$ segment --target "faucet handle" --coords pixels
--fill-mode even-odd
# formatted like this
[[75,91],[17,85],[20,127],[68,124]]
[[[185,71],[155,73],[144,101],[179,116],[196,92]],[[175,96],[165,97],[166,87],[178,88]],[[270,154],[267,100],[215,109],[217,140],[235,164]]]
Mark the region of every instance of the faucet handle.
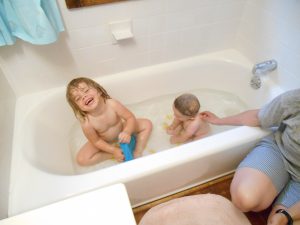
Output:
[[277,68],[277,61],[273,59],[265,61],[264,61],[260,63],[255,64],[252,70],[252,74],[256,75],[265,74],[274,70]]

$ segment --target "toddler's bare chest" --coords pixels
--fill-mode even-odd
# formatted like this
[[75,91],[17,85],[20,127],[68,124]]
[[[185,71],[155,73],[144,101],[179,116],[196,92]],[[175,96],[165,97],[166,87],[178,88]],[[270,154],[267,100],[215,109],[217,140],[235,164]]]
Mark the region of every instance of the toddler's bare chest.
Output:
[[108,130],[112,128],[120,126],[119,124],[121,124],[121,120],[118,115],[114,112],[112,112],[104,115],[98,116],[100,117],[90,119],[90,122],[91,124],[94,128],[96,130],[100,133],[106,132]]

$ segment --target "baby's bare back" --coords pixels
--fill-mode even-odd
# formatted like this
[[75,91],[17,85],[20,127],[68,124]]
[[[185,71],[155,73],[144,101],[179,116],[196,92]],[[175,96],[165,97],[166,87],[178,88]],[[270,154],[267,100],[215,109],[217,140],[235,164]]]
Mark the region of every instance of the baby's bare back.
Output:
[[189,121],[185,123],[184,124],[183,126],[185,131],[193,132],[193,134],[192,136],[194,140],[202,137],[209,133],[210,129],[209,123],[208,123],[201,118],[203,117],[199,114],[198,116],[194,118],[194,120]]
[[198,136],[202,136],[206,134],[210,131],[210,127],[209,123],[208,123],[205,121],[201,119],[200,120],[200,126],[198,130],[195,135],[196,137]]

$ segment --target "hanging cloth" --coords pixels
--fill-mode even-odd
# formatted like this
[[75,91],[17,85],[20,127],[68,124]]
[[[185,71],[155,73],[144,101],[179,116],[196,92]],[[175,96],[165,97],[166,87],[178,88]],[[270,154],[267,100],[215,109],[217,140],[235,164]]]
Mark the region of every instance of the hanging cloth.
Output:
[[25,41],[38,45],[48,44],[52,43],[56,41],[60,32],[64,31],[64,28],[56,0],[0,0],[0,46],[7,45],[13,45],[15,42],[17,37]]

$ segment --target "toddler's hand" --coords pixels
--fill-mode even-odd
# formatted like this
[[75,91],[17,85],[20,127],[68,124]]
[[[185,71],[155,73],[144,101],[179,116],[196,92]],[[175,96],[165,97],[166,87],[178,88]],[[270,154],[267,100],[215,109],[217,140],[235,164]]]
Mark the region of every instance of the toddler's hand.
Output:
[[131,137],[131,135],[126,132],[121,132],[118,137],[120,143],[130,143]]
[[113,152],[113,155],[116,160],[120,162],[124,161],[124,156],[120,148],[115,148]]

